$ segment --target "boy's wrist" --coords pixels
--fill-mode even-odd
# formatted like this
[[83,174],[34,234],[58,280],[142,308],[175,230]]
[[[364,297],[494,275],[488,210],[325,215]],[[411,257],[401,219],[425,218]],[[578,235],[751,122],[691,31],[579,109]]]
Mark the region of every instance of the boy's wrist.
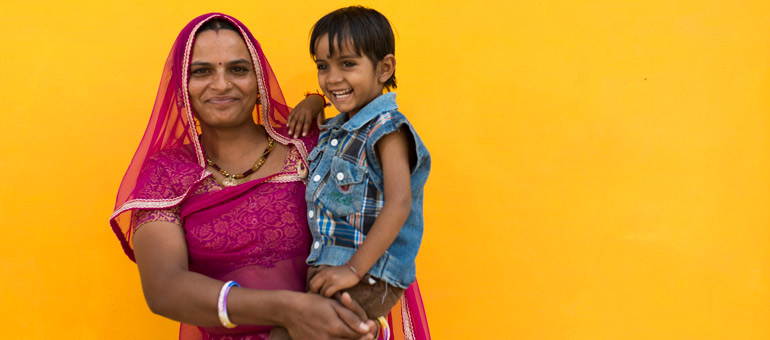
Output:
[[[354,254],[348,262],[346,262],[346,267],[349,263],[349,265],[354,268],[358,275],[361,280],[368,272],[374,264],[374,263],[367,265],[365,263],[361,263],[361,259],[359,259],[359,256],[356,256],[358,252]],[[378,256],[375,261],[380,258]]]
[[363,274],[358,271],[354,266],[349,263],[351,262],[347,262],[343,265],[350,269],[353,273],[357,277],[359,281],[362,280],[363,276]]
[[319,102],[322,107],[322,109],[331,105],[323,94],[318,92],[311,92],[307,91],[305,95],[306,100],[311,100]]

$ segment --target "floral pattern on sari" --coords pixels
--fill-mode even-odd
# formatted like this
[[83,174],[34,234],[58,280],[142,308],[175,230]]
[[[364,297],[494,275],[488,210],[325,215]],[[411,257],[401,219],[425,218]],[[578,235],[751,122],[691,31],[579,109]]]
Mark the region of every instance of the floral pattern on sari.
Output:
[[[254,189],[254,193],[242,198],[227,211],[216,217],[187,216],[186,222],[193,218],[197,223],[186,223],[185,228],[192,261],[208,262],[208,259],[196,259],[195,253],[225,254],[238,254],[238,256],[225,256],[229,261],[219,264],[230,268],[248,265],[259,265],[265,267],[273,267],[277,261],[296,256],[303,256],[307,254],[310,243],[306,220],[304,220],[304,205],[297,201],[297,197],[304,197],[304,185],[300,182],[295,183],[263,183]],[[190,199],[195,200],[197,195],[193,195]]]

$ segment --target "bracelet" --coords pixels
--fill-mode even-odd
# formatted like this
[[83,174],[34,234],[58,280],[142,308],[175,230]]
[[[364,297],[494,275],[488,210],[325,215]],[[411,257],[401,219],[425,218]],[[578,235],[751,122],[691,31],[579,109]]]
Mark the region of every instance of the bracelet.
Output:
[[306,92],[305,94],[305,98],[309,97],[311,95],[317,95],[321,97],[324,103],[323,107],[325,108],[331,106],[331,103],[327,101],[326,97],[321,93],[319,92]]
[[362,279],[362,275],[360,275],[356,269],[348,262],[346,262],[345,265],[346,266],[359,278],[360,281]]
[[381,325],[380,330],[383,336],[382,339],[390,339],[391,332],[389,326],[385,317],[381,316],[376,319],[376,321]]
[[219,294],[217,306],[218,312],[218,316],[220,321],[225,328],[233,328],[237,326],[230,321],[228,315],[226,305],[228,293],[233,286],[239,287],[240,285],[234,281],[227,281],[222,287]]

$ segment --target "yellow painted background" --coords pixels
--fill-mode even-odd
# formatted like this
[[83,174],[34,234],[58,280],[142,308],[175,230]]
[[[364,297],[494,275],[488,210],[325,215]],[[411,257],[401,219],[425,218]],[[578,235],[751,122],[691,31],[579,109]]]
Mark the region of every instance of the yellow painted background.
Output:
[[[365,1],[385,14],[397,28],[398,101],[432,152],[433,168],[425,196],[426,232],[417,267],[434,339],[770,339],[770,57],[770,6],[767,1],[435,1]],[[298,102],[303,91],[318,88],[306,47],[309,29],[320,16],[350,2],[238,1],[4,1],[0,6],[0,292],[0,324],[5,338],[130,339],[173,339],[177,324],[150,313],[144,302],[135,265],[125,257],[107,223],[119,182],[141,136],[154,100],[161,68],[176,34],[190,18],[209,11],[222,11],[243,20],[260,40],[290,102]]]

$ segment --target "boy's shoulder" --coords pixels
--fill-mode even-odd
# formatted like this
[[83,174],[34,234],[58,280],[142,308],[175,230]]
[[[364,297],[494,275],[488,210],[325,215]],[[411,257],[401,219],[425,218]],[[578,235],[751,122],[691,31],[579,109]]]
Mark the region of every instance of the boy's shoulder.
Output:
[[378,97],[363,109],[352,119],[345,124],[349,126],[349,130],[368,130],[379,129],[387,126],[389,122],[401,124],[402,122],[406,122],[406,117],[400,111],[395,99],[396,93],[390,92]]
[[379,113],[369,121],[368,126],[371,133],[372,130],[387,129],[393,130],[396,129],[403,123],[409,123],[405,115],[396,109]]

